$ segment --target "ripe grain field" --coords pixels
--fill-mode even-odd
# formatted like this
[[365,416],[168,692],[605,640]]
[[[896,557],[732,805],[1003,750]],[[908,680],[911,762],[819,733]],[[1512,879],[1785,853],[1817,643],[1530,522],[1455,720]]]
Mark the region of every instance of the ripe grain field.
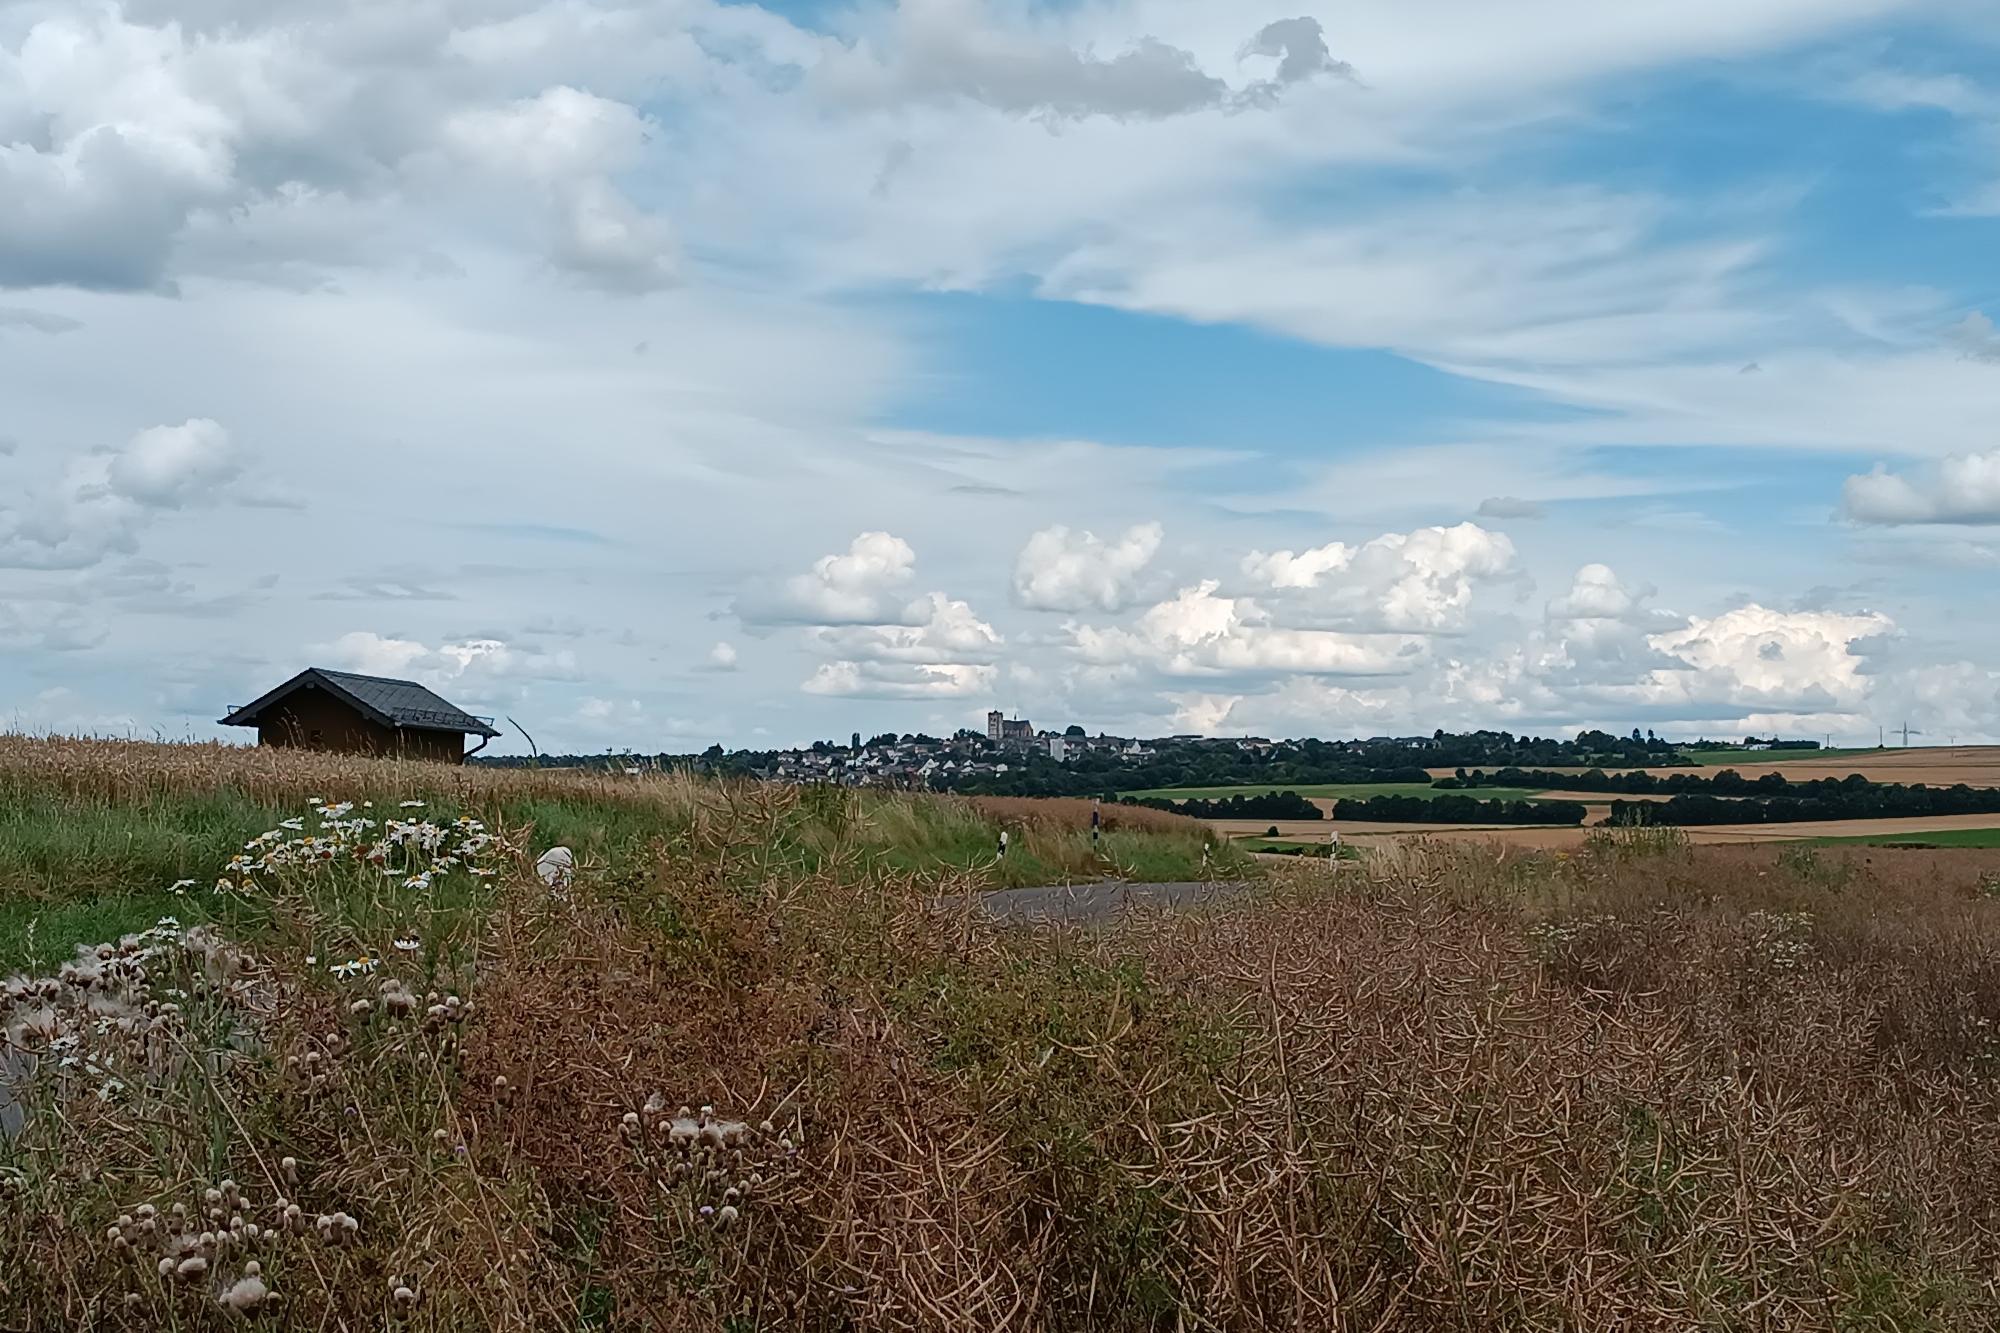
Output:
[[[53,752],[13,743],[10,798],[35,785],[91,822],[149,812],[164,837],[195,796],[300,811],[179,899],[178,917],[6,983],[10,1107],[0,1115],[0,1327],[27,1329],[1169,1330],[1978,1329],[2000,1324],[2000,857],[1990,852],[1702,848],[1660,829],[1601,835],[1566,856],[1422,843],[1343,865],[1294,864],[1204,910],[1130,915],[1095,928],[998,926],[973,904],[990,881],[957,864],[926,803],[680,781],[655,789],[143,747]],[[568,837],[605,830],[565,884],[531,870],[546,831],[496,818],[530,800],[568,811]],[[947,801],[950,820],[1003,818],[1070,847],[1075,809],[1024,804],[984,816]],[[1173,821],[1120,831],[1169,860],[1187,833]],[[108,848],[77,857],[108,889]]]

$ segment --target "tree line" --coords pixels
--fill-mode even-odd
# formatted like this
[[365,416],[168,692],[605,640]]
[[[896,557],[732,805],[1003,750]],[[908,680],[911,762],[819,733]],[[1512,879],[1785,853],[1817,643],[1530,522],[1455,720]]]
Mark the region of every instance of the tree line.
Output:
[[1319,805],[1291,791],[1257,794],[1238,794],[1219,799],[1189,798],[1174,800],[1155,798],[1125,798],[1124,803],[1182,814],[1205,820],[1242,819],[1259,820],[1319,820],[1325,817]]
[[1818,796],[1898,785],[1878,783],[1859,774],[1796,781],[1775,773],[1749,779],[1732,769],[1684,771],[1657,773],[1642,771],[1610,772],[1594,768],[1581,774],[1506,766],[1493,772],[1460,770],[1455,776],[1437,780],[1432,786],[1448,790],[1474,790],[1481,787],[1547,789],[1614,794],[1704,794],[1724,796]]
[[[1610,806],[1610,824],[1680,826],[1862,820],[2000,813],[2000,789],[1964,786],[1934,787],[1924,785],[1870,784],[1857,788],[1836,782],[1831,789],[1780,796],[1752,796],[1733,798],[1707,794],[1683,793],[1659,802],[1614,801]],[[1793,784],[1795,788],[1820,787],[1819,783]]]
[[1382,795],[1366,799],[1344,798],[1335,803],[1333,817],[1340,821],[1460,824],[1495,824],[1581,826],[1589,812],[1582,802],[1566,801],[1481,800],[1475,797]]

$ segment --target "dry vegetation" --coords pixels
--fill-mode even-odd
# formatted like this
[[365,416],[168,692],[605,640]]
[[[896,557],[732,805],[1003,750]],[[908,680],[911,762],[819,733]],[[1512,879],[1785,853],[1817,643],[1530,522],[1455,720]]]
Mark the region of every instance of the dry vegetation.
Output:
[[[969,877],[902,867],[858,831],[871,817],[855,803],[809,813],[792,791],[692,786],[668,833],[603,859],[553,891],[528,872],[533,848],[475,850],[420,890],[349,859],[250,874],[251,889],[189,901],[184,921],[11,993],[9,1032],[35,1064],[0,1152],[0,1328],[70,1328],[1167,1329],[1968,1329],[2000,1327],[2000,861],[1991,854],[1694,848],[1669,832],[1598,837],[1576,854],[1527,855],[1418,843],[1339,871],[1303,864],[1216,911],[1125,920],[1106,930],[999,930],[962,901]],[[264,760],[269,800],[342,799],[375,779],[341,763]],[[117,799],[171,795],[183,751],[128,752]],[[99,1070],[58,1071],[44,1034],[67,1023]],[[811,860],[778,855],[809,814],[825,841]],[[330,972],[379,939],[377,968]],[[77,795],[101,800],[107,778],[76,777]],[[1039,810],[991,810],[1030,827]],[[606,781],[607,813],[631,788]]]

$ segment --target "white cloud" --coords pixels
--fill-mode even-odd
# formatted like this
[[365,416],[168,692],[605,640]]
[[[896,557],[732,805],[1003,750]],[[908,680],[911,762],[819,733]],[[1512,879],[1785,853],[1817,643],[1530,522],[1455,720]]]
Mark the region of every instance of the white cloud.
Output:
[[1314,623],[1361,629],[1427,634],[1459,626],[1479,584],[1513,576],[1516,556],[1511,539],[1467,522],[1449,528],[1437,527],[1382,535],[1356,548],[1337,542],[1300,552],[1252,553],[1244,560],[1244,572],[1252,581],[1290,599]]
[[739,651],[734,645],[726,641],[718,641],[711,648],[707,656],[704,666],[707,670],[723,672],[735,671],[739,664]]
[[814,630],[814,642],[831,655],[843,658],[881,662],[901,662],[925,665],[961,664],[991,661],[998,656],[1004,641],[994,628],[977,617],[968,603],[934,592],[912,602],[903,612],[907,623],[894,624],[831,626]]
[[801,688],[809,695],[881,699],[928,700],[964,699],[989,696],[997,679],[997,669],[989,665],[955,664],[912,664],[876,661],[836,661],[822,664]]
[[653,128],[632,106],[560,85],[500,107],[471,108],[454,114],[444,127],[444,137],[456,153],[503,181],[525,177],[547,191],[552,209],[554,234],[550,254],[557,265],[592,285],[619,292],[650,291],[669,285],[677,278],[677,245],[665,220],[642,212],[613,185],[609,175],[637,161]]
[[1103,540],[1088,531],[1076,532],[1059,525],[1035,533],[1022,549],[1015,564],[1014,590],[1017,603],[1030,610],[1069,612],[1099,611],[1118,612],[1128,605],[1139,578],[1159,550],[1165,529],[1157,522],[1133,527],[1113,543]]
[[565,86],[557,86],[503,105],[467,108],[450,115],[442,129],[444,138],[458,154],[496,174],[556,182],[600,176],[633,165],[650,132],[646,119],[630,105]]
[[1080,660],[1096,665],[1143,664],[1170,676],[1261,675],[1293,673],[1366,676],[1406,674],[1422,662],[1426,642],[1412,635],[1354,634],[1288,628],[1271,623],[1268,613],[1255,600],[1218,596],[1219,582],[1208,580],[1182,590],[1178,595],[1147,610],[1131,628],[1070,626],[1070,644]]
[[1548,613],[1552,619],[1565,620],[1620,619],[1634,611],[1652,592],[1651,588],[1629,589],[1622,584],[1613,570],[1603,564],[1590,564],[1579,569],[1569,592],[1549,604]]
[[746,623],[770,625],[864,626],[911,623],[906,598],[915,573],[915,552],[908,542],[887,532],[871,531],[856,536],[845,552],[823,556],[815,562],[811,571],[788,579],[774,592],[754,593],[738,603],[738,614]]
[[175,509],[215,494],[242,474],[244,462],[226,430],[213,420],[194,419],[177,426],[157,426],[138,433],[124,449],[111,457],[106,479],[113,492],[143,505]]
[[110,555],[137,551],[138,535],[164,511],[229,503],[269,503],[267,493],[242,485],[247,462],[225,429],[210,419],[192,419],[177,426],[159,426],[140,431],[119,449],[71,458],[56,485],[41,491],[24,487],[11,502],[0,502],[0,568],[73,569],[92,566]]
[[1684,628],[1651,636],[1652,646],[1692,667],[1695,673],[1655,673],[1648,684],[1671,694],[1698,695],[1702,688],[1717,688],[1731,701],[1808,703],[1822,700],[1836,706],[1852,707],[1868,692],[1863,656],[1853,651],[1856,643],[1890,633],[1894,622],[1880,613],[1782,612],[1752,603],[1710,618],[1691,617]]
[[1953,455],[1913,477],[1891,472],[1879,465],[1870,473],[1848,477],[1843,489],[1843,512],[1853,521],[1869,524],[2000,524],[2000,448],[1987,453]]

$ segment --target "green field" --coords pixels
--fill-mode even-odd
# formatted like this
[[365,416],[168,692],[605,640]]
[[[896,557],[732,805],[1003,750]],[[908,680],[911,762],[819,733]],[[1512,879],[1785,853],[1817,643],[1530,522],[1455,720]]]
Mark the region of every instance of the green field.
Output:
[[1252,796],[1289,792],[1311,799],[1366,799],[1378,796],[1413,796],[1429,799],[1451,795],[1474,796],[1484,800],[1533,800],[1542,797],[1543,789],[1481,788],[1455,791],[1439,789],[1426,784],[1275,784],[1157,789],[1124,793],[1128,797],[1152,800],[1225,799],[1235,795]]
[[1731,749],[1681,750],[1681,755],[1699,767],[1725,767],[1777,763],[1792,763],[1883,754],[1887,752],[1877,746],[1854,749],[1824,749],[1805,751],[1750,751]]
[[1817,845],[1862,845],[1910,848],[2000,848],[2000,828],[1956,829],[1929,832],[1865,835],[1818,838],[1809,841]]

